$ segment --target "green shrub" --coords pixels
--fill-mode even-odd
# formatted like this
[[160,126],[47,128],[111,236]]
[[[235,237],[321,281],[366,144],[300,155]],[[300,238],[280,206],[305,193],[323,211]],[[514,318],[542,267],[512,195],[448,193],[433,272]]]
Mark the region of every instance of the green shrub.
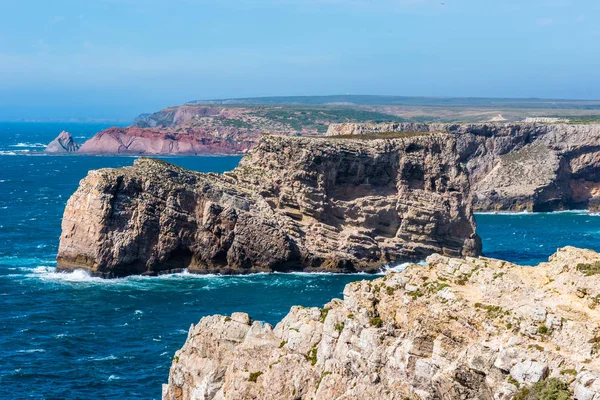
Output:
[[382,327],[383,323],[383,322],[380,317],[373,317],[375,318],[371,318],[370,322],[371,326],[377,327],[378,328]]
[[590,264],[581,263],[576,266],[577,270],[581,272],[586,276],[591,276],[595,275],[600,274],[600,261],[597,261],[596,263]]
[[253,372],[249,374],[248,381],[251,382],[257,382],[258,377],[262,375],[264,373],[260,371],[256,371],[258,372]]
[[568,400],[573,399],[573,397],[568,384],[556,378],[549,378],[532,385],[534,386],[524,387],[518,392],[514,398],[514,400]]
[[309,352],[306,357],[311,363],[312,367],[313,366],[317,363],[317,348],[315,345]]
[[321,322],[324,323],[329,311],[330,311],[330,308],[324,308],[322,309],[321,310]]

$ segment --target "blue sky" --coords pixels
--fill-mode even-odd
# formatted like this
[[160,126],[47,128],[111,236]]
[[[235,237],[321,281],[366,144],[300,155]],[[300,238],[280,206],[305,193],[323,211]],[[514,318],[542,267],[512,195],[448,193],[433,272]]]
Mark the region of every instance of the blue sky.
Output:
[[171,0],[0,0],[0,119],[29,118],[130,118],[141,112],[150,111],[196,99],[281,95],[374,94],[436,96],[528,97],[600,99],[600,1],[596,0]]

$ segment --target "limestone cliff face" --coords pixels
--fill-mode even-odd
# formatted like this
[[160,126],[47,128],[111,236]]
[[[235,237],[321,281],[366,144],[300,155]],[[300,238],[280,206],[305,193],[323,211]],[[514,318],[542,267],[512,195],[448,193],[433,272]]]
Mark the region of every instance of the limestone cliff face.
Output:
[[455,135],[461,160],[467,168],[477,210],[494,211],[545,211],[587,207],[596,210],[600,201],[600,125],[543,124],[527,123],[445,124],[421,124],[389,123],[385,124],[353,124],[331,125],[328,135],[344,135],[369,134],[385,132],[427,132],[444,131]]
[[187,268],[192,272],[245,273],[261,271],[377,271],[382,265],[405,260],[423,259],[432,252],[458,256],[479,254],[481,246],[475,230],[467,176],[459,162],[453,136],[441,134],[376,140],[320,138],[266,137],[242,160],[238,168],[224,175],[196,173],[162,162],[150,159],[138,159],[132,167],[91,171],[68,202],[64,214],[58,258],[58,270],[85,268],[100,276],[119,276],[133,274],[151,274]]
[[458,259],[435,255],[428,257],[428,266],[410,265],[401,273],[390,272],[380,279],[351,283],[345,287],[343,300],[334,299],[322,309],[293,307],[285,318],[275,326],[253,320],[245,313],[206,317],[191,327],[185,344],[174,356],[167,384],[163,386],[163,400],[217,399],[399,399],[470,399],[489,400],[530,399],[600,400],[600,254],[567,246],[535,268],[518,266],[498,260],[483,258]]
[[63,131],[49,144],[44,151],[47,153],[62,154],[73,153],[77,151],[80,147],[80,145],[76,143],[72,136],[69,132]]

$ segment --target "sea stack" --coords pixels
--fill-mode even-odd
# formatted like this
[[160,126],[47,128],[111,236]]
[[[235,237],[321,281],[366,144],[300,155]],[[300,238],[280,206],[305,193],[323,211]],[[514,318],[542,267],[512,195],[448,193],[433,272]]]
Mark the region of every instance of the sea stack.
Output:
[[342,299],[333,299],[322,308],[292,307],[288,315],[275,326],[254,320],[246,313],[234,313],[230,316],[207,316],[190,328],[186,342],[174,355],[167,385],[163,386],[163,400],[220,399],[307,399],[393,399],[459,399],[504,400],[516,399],[595,400],[600,397],[600,253],[568,247],[559,250],[546,262],[532,268],[484,257],[460,259],[431,255],[425,265],[410,265],[402,273],[390,272],[376,280],[355,282],[346,286]]
[[71,134],[67,131],[63,131],[49,144],[44,151],[47,153],[64,154],[69,153],[73,153],[79,151],[80,145],[75,142]]
[[235,170],[221,175],[192,172],[164,162],[146,158],[139,159],[130,167],[91,171],[66,205],[57,260],[59,272],[83,268],[95,275],[109,277],[136,274],[155,274],[187,268],[190,272],[237,274],[267,271],[375,272],[384,266],[410,260],[421,260],[433,253],[455,256],[477,256],[481,250],[480,238],[476,235],[467,175],[459,160],[454,136],[441,134],[396,134],[381,138],[322,138],[265,136]]

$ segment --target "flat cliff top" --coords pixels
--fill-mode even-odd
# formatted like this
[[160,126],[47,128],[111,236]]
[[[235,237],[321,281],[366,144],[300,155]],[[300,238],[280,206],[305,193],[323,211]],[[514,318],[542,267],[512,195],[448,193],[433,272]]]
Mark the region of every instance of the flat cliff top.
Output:
[[288,398],[305,399],[360,398],[383,399],[524,399],[554,391],[556,399],[592,400],[600,397],[600,256],[594,251],[566,247],[557,251],[547,262],[531,268],[485,257],[458,259],[434,255],[429,257],[426,266],[410,265],[402,272],[390,272],[377,280],[355,282],[346,286],[343,300],[335,299],[321,308],[293,307],[288,315],[276,326],[254,321],[245,313],[206,317],[190,329],[186,343],[174,356],[167,385],[163,386],[163,397],[169,400],[199,398],[271,399]]

